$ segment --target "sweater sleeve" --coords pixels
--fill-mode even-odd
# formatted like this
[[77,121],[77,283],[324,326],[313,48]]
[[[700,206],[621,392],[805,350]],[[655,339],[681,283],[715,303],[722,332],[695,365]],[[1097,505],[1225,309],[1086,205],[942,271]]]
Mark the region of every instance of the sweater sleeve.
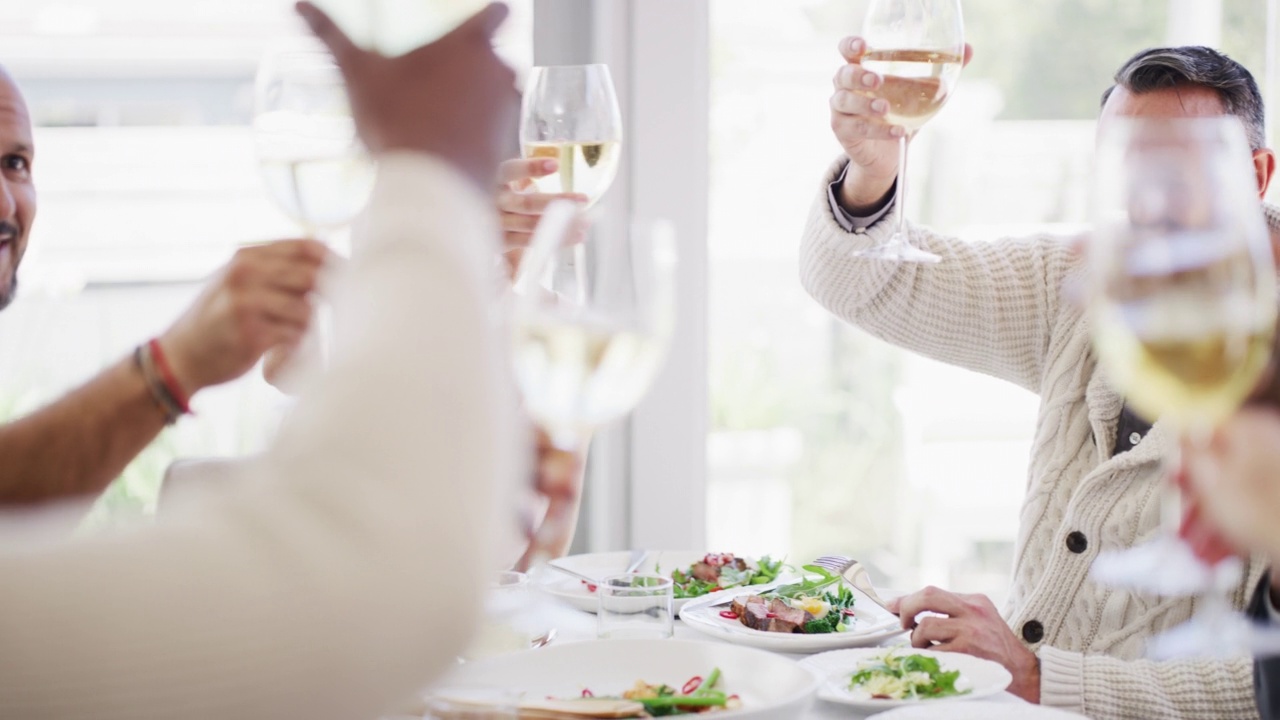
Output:
[[1046,646],[1040,649],[1041,669],[1041,704],[1081,713],[1095,720],[1123,720],[1153,718],[1172,720],[1199,720],[1206,717],[1221,720],[1255,720],[1259,717],[1252,691],[1253,662],[1247,658],[1232,660],[1182,660],[1174,661],[1124,660],[1098,655],[1083,655]]
[[943,258],[938,264],[900,263],[857,257],[854,253],[889,240],[895,225],[886,218],[867,229],[850,233],[837,221],[829,201],[828,186],[844,169],[843,161],[831,167],[809,217],[800,252],[800,278],[808,293],[837,316],[889,342],[930,357],[1016,383],[1036,392],[1058,308],[1062,283],[1073,263],[1067,242],[1049,237],[1003,240],[990,243],[971,243],[936,234],[923,228],[910,227],[911,242]]
[[381,159],[379,177],[334,314],[347,342],[336,348],[330,368],[308,389],[270,448],[235,477],[142,528],[39,547],[0,546],[0,717],[120,720],[154,719],[370,718],[448,669],[469,639],[491,563],[497,492],[517,474],[516,426],[503,357],[487,299],[487,268],[498,239],[492,209],[482,195],[448,165],[424,156],[398,155]]

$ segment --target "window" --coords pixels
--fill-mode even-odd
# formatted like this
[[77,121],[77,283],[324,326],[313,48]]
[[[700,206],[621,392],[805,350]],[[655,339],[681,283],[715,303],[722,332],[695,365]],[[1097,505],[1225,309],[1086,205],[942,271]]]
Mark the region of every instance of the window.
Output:
[[[254,72],[265,49],[278,40],[306,33],[289,0],[228,0],[174,3],[163,0],[52,0],[38,3],[0,2],[0,61],[12,72],[28,99],[36,126],[37,161],[34,168],[41,206],[23,265],[19,298],[0,318],[0,422],[34,409],[129,352],[135,344],[163,330],[194,297],[206,276],[222,264],[242,241],[293,236],[297,231],[270,203],[259,181],[248,126],[252,116]],[[175,457],[235,455],[260,448],[277,420],[285,400],[254,373],[238,382],[200,394],[197,415],[164,434],[105,496],[104,505],[137,510],[151,505],[164,467]],[[498,46],[519,67],[530,65],[533,0],[516,0]],[[368,6],[361,0],[328,0],[341,14]]]
[[[906,589],[928,583],[1002,598],[1007,588],[1038,398],[1012,385],[919,358],[844,325],[807,297],[796,278],[799,239],[823,171],[840,153],[829,129],[828,105],[840,37],[858,33],[867,0],[811,0],[784,4],[765,0],[711,0],[711,134],[709,367],[711,428],[708,438],[707,528],[710,549],[787,554],[796,561],[839,551],[868,563],[878,583]],[[1139,49],[1168,42],[1220,45],[1251,67],[1265,88],[1264,0],[1113,2],[965,0],[967,38],[977,51],[952,101],[912,144],[908,211],[913,221],[973,240],[1038,232],[1073,233],[1085,227],[1089,164],[1100,95],[1121,63]]]

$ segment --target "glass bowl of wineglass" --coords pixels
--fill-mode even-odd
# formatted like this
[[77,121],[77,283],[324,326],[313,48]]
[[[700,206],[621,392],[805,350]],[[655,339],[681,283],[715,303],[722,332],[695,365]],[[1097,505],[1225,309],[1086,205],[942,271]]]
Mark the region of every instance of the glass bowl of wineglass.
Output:
[[271,53],[261,63],[256,81],[256,111],[252,129],[260,173],[270,196],[282,212],[295,221],[309,238],[347,226],[366,205],[373,186],[375,168],[358,137],[340,70],[327,52],[289,49]]
[[[1102,130],[1095,165],[1093,236],[1088,245],[1088,319],[1101,371],[1134,411],[1182,442],[1201,443],[1253,393],[1269,364],[1276,318],[1276,270],[1244,131],[1236,117],[1189,118],[1112,118]],[[1178,534],[1183,514],[1175,485],[1165,480],[1160,502],[1161,532],[1147,542],[1126,550],[1102,553],[1095,562],[1092,575],[1100,582],[1164,596],[1205,594],[1200,621],[1212,624],[1224,647],[1230,606],[1225,596],[1241,581],[1241,562],[1232,557],[1211,567],[1200,563]],[[1172,441],[1165,473],[1179,465]]]
[[620,160],[623,137],[621,115],[613,82],[607,64],[536,67],[530,75],[523,98],[520,133],[522,153],[528,159],[552,159],[558,162],[558,172],[533,180],[536,191],[549,194],[580,193],[588,197],[588,205],[594,205],[606,192],[615,178]]

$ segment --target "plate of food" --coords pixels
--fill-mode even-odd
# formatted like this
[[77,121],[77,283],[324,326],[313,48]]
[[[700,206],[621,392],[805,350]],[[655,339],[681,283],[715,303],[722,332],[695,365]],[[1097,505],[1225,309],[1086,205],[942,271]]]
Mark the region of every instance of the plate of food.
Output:
[[[740,557],[730,553],[701,553],[689,551],[655,551],[647,554],[635,572],[671,577],[674,582],[674,611],[678,612],[691,600],[734,588],[766,585],[788,576],[784,560],[768,557],[754,558]],[[549,594],[579,609],[594,613],[598,606],[595,585],[586,578],[599,581],[608,576],[622,573],[632,559],[632,552],[619,552],[576,555],[555,560],[540,575],[538,586]]]
[[[671,640],[613,640],[549,646],[537,653],[523,653],[482,660],[460,666],[428,692],[425,703],[428,707],[453,706],[460,717],[474,717],[486,700],[470,700],[467,691],[500,680],[505,693],[501,703],[518,708],[522,717],[645,717],[673,715],[713,714],[717,717],[790,720],[804,716],[813,703],[821,677],[798,663],[763,651],[722,644]],[[449,718],[449,713],[436,709],[436,715]]]
[[768,585],[732,589],[691,601],[681,609],[679,615],[686,625],[704,634],[733,643],[786,653],[816,653],[838,649],[870,646],[903,632],[898,618],[825,569],[815,566],[804,566],[804,578],[777,581]]
[[1003,692],[1013,680],[1009,671],[1000,664],[965,654],[898,647],[894,648],[863,648],[822,653],[805,659],[800,663],[826,679],[818,691],[823,700],[874,712],[904,706],[986,698]]

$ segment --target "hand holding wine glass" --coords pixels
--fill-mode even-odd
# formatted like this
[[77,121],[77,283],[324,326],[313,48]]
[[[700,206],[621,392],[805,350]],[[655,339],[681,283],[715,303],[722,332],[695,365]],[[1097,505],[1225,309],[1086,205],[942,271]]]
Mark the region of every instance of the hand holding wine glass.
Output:
[[[843,70],[837,77],[837,93],[832,99],[833,114],[870,113],[883,120],[873,131],[882,139],[897,139],[898,147],[896,208],[898,223],[894,235],[884,244],[857,253],[863,257],[902,262],[937,262],[939,257],[910,245],[905,219],[907,155],[909,141],[918,130],[943,107],[958,79],[967,55],[959,0],[873,0],[865,17],[861,47],[857,42],[845,43],[846,58],[858,65],[857,69]],[[864,150],[856,145],[850,157],[857,155],[867,159]],[[839,137],[841,118],[835,115],[832,123]],[[873,130],[871,123],[865,122],[858,129]]]
[[[881,76],[863,67],[862,61],[867,52],[867,41],[857,35],[841,39],[838,48],[844,61],[833,77],[834,91],[829,101],[832,131],[849,161],[840,190],[840,200],[845,209],[855,215],[870,215],[894,199],[891,192],[901,171],[899,164],[900,140],[907,132],[902,126],[891,124],[888,118],[889,101],[875,94],[885,81]],[[972,58],[973,48],[965,43],[963,65],[967,66]]]
[[[1095,234],[1087,250],[1090,274],[1089,317],[1098,359],[1109,383],[1121,392],[1134,410],[1192,446],[1203,446],[1254,390],[1268,365],[1276,316],[1276,277],[1270,242],[1248,164],[1249,148],[1238,119],[1227,117],[1187,119],[1112,119],[1100,138],[1095,174]],[[1157,539],[1125,551],[1104,553],[1095,561],[1094,574],[1099,581],[1162,595],[1208,593],[1202,620],[1153,644],[1153,653],[1173,652],[1168,648],[1206,650],[1209,637],[1223,638],[1232,625],[1225,593],[1240,581],[1241,563],[1230,557],[1210,568],[1199,565],[1179,534],[1184,518],[1175,489],[1166,482],[1162,504],[1163,533]],[[1225,638],[1218,643],[1219,650],[1230,644]]]
[[577,193],[586,196],[588,206],[597,203],[615,179],[621,155],[622,133],[621,115],[612,79],[607,64],[536,67],[530,76],[523,103],[520,137],[523,155],[529,159],[550,159],[558,162],[556,172],[533,178],[533,184],[539,193],[550,194]]
[[[599,237],[588,243],[585,266],[575,251],[584,247],[570,243],[579,206],[562,201],[549,206],[513,286],[512,328],[514,373],[528,412],[564,458],[582,452],[591,431],[626,414],[641,400],[664,360],[675,322],[675,246],[672,232],[665,222],[635,229],[628,237]],[[569,530],[570,520],[563,504],[552,506],[561,515],[549,514],[534,539],[529,555],[530,565],[550,556]]]
[[318,37],[329,47],[350,91],[350,106],[359,136],[369,151],[375,154],[397,150],[421,152],[448,161],[488,192],[500,162],[514,152],[510,138],[514,135],[519,97],[515,87],[515,74],[493,51],[492,37],[509,13],[503,4],[491,4],[439,40],[393,58],[358,48],[324,13],[305,1],[298,9]]

